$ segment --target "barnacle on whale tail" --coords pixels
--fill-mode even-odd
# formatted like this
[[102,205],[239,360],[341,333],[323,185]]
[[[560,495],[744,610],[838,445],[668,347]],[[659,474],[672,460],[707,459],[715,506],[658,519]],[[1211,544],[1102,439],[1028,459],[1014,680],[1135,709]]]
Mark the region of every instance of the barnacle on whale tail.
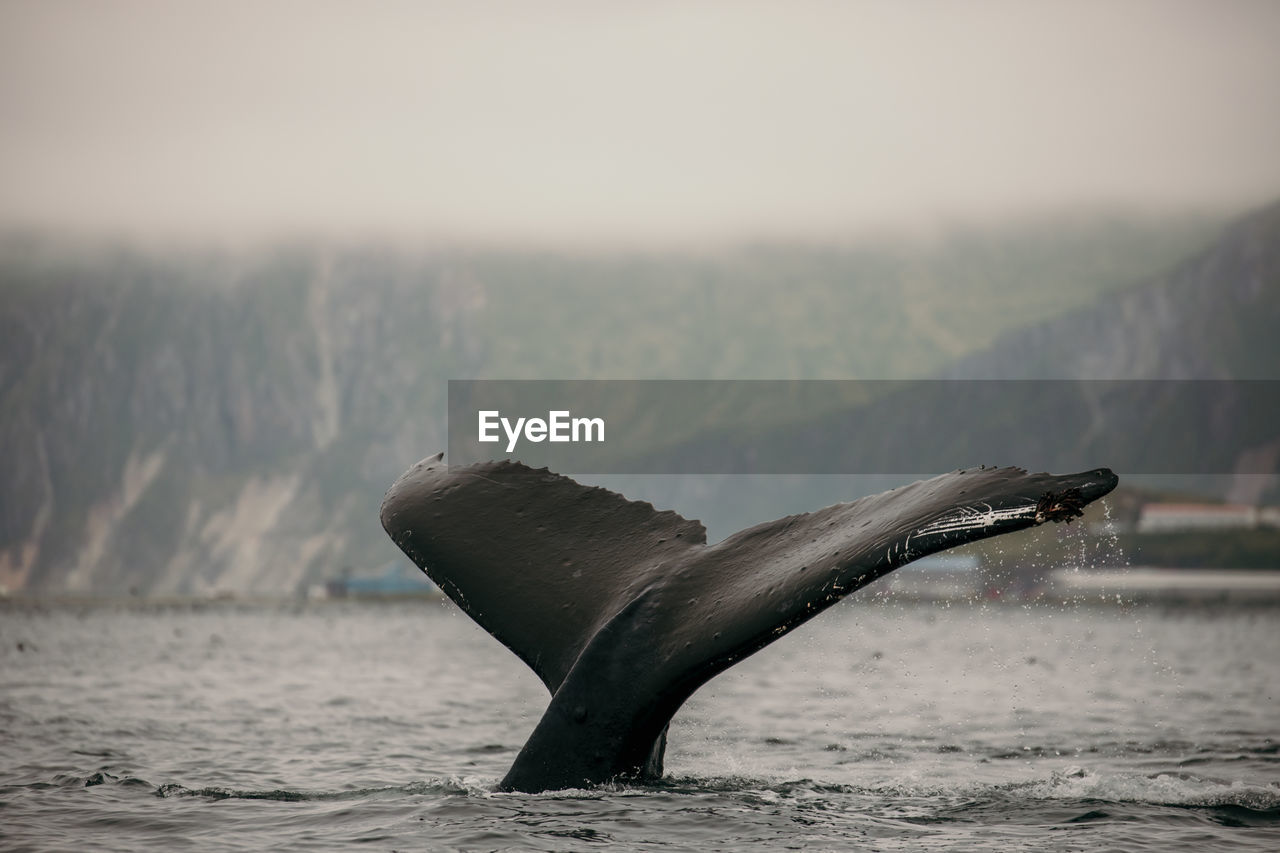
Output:
[[1037,524],[1049,521],[1070,523],[1072,519],[1083,515],[1085,501],[1079,489],[1072,487],[1058,494],[1047,490],[1037,503],[1035,520]]

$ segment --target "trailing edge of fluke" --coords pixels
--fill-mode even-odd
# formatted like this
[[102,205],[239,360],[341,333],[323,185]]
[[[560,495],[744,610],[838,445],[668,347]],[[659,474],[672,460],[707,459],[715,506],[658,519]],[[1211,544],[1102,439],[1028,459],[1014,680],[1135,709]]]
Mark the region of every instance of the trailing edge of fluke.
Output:
[[1029,474],[1017,468],[989,468],[954,472],[866,498],[753,526],[711,546],[700,523],[548,471],[505,461],[450,468],[439,453],[412,466],[388,491],[381,508],[381,523],[395,542],[457,605],[530,666],[552,693],[551,703],[499,787],[531,792],[661,776],[667,722],[700,685],[864,585],[915,559],[960,544],[1080,515],[1085,505],[1113,490],[1118,478],[1105,468],[1072,475]]

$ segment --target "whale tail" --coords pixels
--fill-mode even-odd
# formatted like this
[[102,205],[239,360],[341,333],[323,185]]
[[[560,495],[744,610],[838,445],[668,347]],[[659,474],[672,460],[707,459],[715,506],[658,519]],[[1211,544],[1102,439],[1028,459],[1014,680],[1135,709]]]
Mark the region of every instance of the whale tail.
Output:
[[700,685],[856,590],[909,561],[959,544],[1080,515],[1085,504],[1113,490],[1118,478],[1105,468],[1061,477],[1006,468],[954,472],[877,495],[754,526],[710,546],[701,523],[550,472],[505,461],[450,468],[440,454],[417,463],[390,488],[380,509],[383,526],[399,547],[470,616],[529,665],[552,693],[551,703],[499,787],[533,792],[660,774],[667,723]]

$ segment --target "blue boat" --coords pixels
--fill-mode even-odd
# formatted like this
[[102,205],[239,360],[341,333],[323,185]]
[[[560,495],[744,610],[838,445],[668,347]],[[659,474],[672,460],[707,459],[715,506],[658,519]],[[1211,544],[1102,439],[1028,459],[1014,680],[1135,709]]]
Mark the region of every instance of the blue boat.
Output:
[[393,560],[384,566],[379,574],[367,577],[353,576],[350,568],[344,569],[341,577],[328,581],[325,586],[326,595],[331,598],[368,598],[423,597],[439,595],[439,590],[421,571],[405,560]]

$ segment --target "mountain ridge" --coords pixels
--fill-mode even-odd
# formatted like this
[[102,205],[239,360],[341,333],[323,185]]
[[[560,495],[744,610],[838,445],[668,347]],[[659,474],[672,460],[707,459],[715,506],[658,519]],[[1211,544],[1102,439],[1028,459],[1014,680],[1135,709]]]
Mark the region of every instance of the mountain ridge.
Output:
[[[1051,224],[998,235],[964,234],[922,253],[880,249],[753,249],[718,257],[567,258],[550,255],[441,253],[412,256],[371,250],[275,249],[246,256],[233,253],[148,254],[125,250],[7,247],[0,258],[0,440],[11,458],[0,491],[0,584],[10,592],[155,595],[288,594],[337,573],[344,565],[378,565],[395,555],[377,524],[376,508],[386,485],[418,457],[445,446],[444,391],[450,377],[614,377],[825,378],[929,375],[965,348],[976,352],[1002,325],[982,308],[1007,303],[1012,324],[1042,318],[1128,284],[1138,269],[1167,265],[1206,238],[1203,223],[1140,227],[1120,236],[1106,223],[1057,233]],[[932,317],[923,325],[907,306],[908,298],[927,301]],[[1029,269],[1042,271],[1038,286],[1022,283]],[[928,331],[942,317],[946,341]]]

